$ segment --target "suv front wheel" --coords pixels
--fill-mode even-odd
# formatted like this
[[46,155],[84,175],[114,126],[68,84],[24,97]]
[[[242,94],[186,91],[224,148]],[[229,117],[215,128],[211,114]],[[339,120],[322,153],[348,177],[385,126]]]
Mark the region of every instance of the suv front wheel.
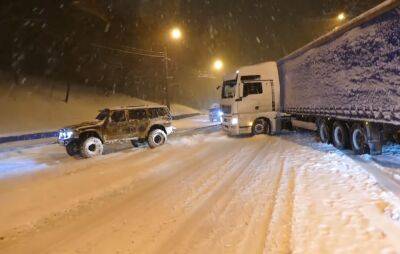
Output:
[[89,137],[81,143],[81,155],[85,158],[91,158],[97,156],[102,155],[103,151],[103,144],[101,140],[99,138],[95,137]]
[[80,151],[79,148],[80,150],[79,142],[74,140],[74,141],[69,142],[66,146],[66,151],[68,155],[73,156],[78,155]]
[[156,129],[151,131],[148,137],[148,143],[150,147],[151,148],[155,148],[162,145],[166,142],[167,138],[167,136],[163,130],[159,129]]

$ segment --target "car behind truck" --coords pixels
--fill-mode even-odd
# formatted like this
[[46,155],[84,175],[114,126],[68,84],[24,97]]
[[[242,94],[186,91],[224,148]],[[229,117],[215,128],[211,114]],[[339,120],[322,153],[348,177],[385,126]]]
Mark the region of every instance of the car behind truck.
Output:
[[389,0],[337,29],[276,62],[267,62],[256,65],[239,68],[237,72],[226,76],[222,85],[221,106],[223,113],[223,129],[231,135],[248,134],[277,134],[287,125],[317,131],[321,142],[332,143],[339,149],[351,148],[355,154],[381,154],[384,142],[390,139],[398,140],[400,125],[400,0]]

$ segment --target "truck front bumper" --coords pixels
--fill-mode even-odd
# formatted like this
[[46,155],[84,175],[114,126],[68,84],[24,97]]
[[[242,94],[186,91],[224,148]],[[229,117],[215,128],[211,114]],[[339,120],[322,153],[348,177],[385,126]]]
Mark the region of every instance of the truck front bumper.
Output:
[[252,132],[252,125],[250,125],[247,123],[242,123],[239,118],[238,124],[234,124],[234,126],[231,122],[232,117],[228,116],[224,116],[223,119],[222,124],[222,128],[224,132],[231,136],[236,136],[240,135],[251,134]]

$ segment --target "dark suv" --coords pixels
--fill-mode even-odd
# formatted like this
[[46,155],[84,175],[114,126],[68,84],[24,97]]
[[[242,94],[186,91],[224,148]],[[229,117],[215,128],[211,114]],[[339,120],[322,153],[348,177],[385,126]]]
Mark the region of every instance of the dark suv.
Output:
[[97,156],[103,154],[103,144],[125,141],[131,141],[136,148],[141,143],[147,142],[152,149],[162,145],[167,141],[167,136],[173,132],[172,122],[172,118],[168,108],[164,106],[133,106],[131,107],[126,107],[107,109],[101,110],[95,121],[87,122],[67,127],[60,130],[58,139],[59,143],[65,146],[68,154],[72,156],[79,154],[86,158]]

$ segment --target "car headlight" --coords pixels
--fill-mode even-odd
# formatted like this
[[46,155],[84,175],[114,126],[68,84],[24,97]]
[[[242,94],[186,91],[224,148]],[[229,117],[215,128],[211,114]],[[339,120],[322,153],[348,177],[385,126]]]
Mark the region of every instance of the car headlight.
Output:
[[231,120],[231,124],[233,125],[237,125],[238,123],[238,117],[233,117]]
[[59,138],[60,140],[64,140],[72,138],[74,133],[72,130],[60,130],[59,133]]

